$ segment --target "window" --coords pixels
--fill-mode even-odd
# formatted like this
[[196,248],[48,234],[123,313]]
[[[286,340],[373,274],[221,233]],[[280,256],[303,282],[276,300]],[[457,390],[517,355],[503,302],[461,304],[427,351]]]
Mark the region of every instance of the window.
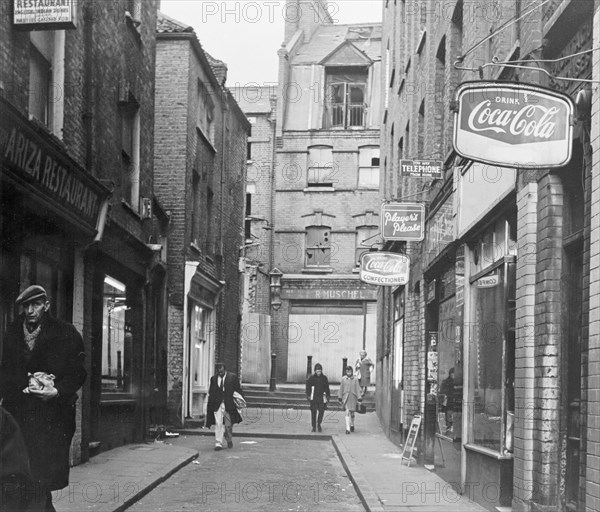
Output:
[[49,126],[51,118],[51,113],[49,100],[52,77],[52,69],[51,62],[45,58],[43,54],[32,44],[30,48],[30,77],[29,100],[29,113],[44,125]]
[[197,85],[197,117],[196,122],[197,126],[208,140],[212,142],[214,138],[214,104],[212,99],[210,96],[210,89],[198,78]]
[[365,123],[365,111],[366,105],[365,100],[367,76],[367,70],[360,68],[333,68],[326,71],[326,120],[325,124],[327,128],[342,128],[363,127]]
[[200,177],[195,169],[192,174],[192,200],[191,225],[192,223],[191,232],[191,239],[193,243],[198,244],[198,240],[200,232]]
[[139,106],[136,102],[132,100],[120,107],[121,123],[121,136],[122,170],[124,178],[123,197],[135,211],[138,211],[139,205],[139,186],[140,164],[140,125]]
[[248,161],[251,161],[252,159],[252,142],[248,141],[247,144],[247,155],[246,157]]
[[306,267],[328,267],[330,263],[331,249],[331,233],[329,227],[321,226],[313,226],[306,229]]
[[333,187],[334,179],[334,175],[332,147],[326,146],[314,146],[309,148],[308,163],[308,168],[307,187]]
[[482,276],[472,283],[472,287],[475,309],[475,353],[471,363],[471,389],[474,405],[474,418],[472,428],[472,443],[503,453],[505,450],[512,451],[507,435],[512,426],[511,415],[514,417],[514,308],[514,263],[507,263]]
[[246,211],[245,224],[245,238],[246,242],[252,242],[252,232],[251,228],[252,224],[252,217],[251,219],[252,211],[252,194],[255,190],[255,186],[252,184],[248,184],[246,192],[246,206],[245,213]]
[[359,149],[359,163],[358,186],[362,188],[369,188],[378,189],[379,185],[379,177],[380,171],[379,167],[380,159],[380,150],[378,146],[366,146]]
[[64,61],[65,35],[64,31],[31,31],[30,36],[29,63],[28,113],[58,137],[62,139],[62,134],[64,115]]
[[131,388],[131,372],[132,338],[131,327],[129,321],[129,308],[127,298],[127,292],[125,284],[109,276],[105,276],[104,281],[103,306],[102,355],[102,392],[108,393],[121,392],[129,392]]
[[357,228],[356,237],[356,248],[355,265],[360,267],[360,260],[363,254],[370,252],[370,248],[375,242],[379,233],[379,226],[362,226]]

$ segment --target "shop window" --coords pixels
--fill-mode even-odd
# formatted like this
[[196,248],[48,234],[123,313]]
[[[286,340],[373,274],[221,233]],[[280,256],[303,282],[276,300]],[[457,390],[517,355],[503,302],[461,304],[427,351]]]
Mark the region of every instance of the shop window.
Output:
[[359,268],[361,258],[363,254],[370,252],[372,245],[376,242],[376,237],[379,233],[379,226],[362,226],[357,228],[356,236],[355,265]]
[[334,181],[334,169],[333,162],[332,147],[328,146],[315,146],[307,148],[309,152],[308,159],[308,166],[307,187],[333,187]]
[[329,267],[331,254],[331,233],[329,227],[317,226],[307,227],[306,234],[306,267]]
[[102,354],[102,393],[109,393],[129,392],[131,388],[131,380],[132,334],[129,319],[129,310],[126,285],[107,275],[104,280],[103,295]]
[[496,265],[488,272],[475,276],[471,284],[475,318],[474,319],[470,373],[471,388],[469,392],[473,402],[474,413],[471,428],[471,442],[501,453],[512,452],[512,432],[514,421],[514,355],[515,341],[514,332],[515,298],[514,293],[515,265],[509,257]]
[[380,171],[379,167],[380,159],[380,150],[378,146],[367,146],[359,148],[359,167],[358,186],[361,188],[366,188],[379,189],[379,177]]
[[57,137],[62,138],[65,87],[64,80],[64,52],[65,40],[64,31],[31,31],[30,36],[29,68],[28,111],[30,116],[45,126]]
[[326,128],[344,128],[363,127],[365,123],[366,104],[365,100],[367,76],[367,69],[360,68],[356,69],[350,68],[331,68],[326,70]]

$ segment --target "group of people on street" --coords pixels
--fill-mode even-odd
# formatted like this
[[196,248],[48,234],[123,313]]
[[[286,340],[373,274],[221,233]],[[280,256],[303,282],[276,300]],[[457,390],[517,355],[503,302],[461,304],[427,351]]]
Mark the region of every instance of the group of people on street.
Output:
[[[0,366],[0,510],[10,512],[55,512],[51,492],[68,486],[70,444],[76,429],[75,406],[78,397],[77,393],[84,383],[87,375],[84,365],[84,347],[82,337],[73,325],[53,317],[49,314],[50,302],[46,291],[41,285],[31,285],[17,297],[16,304],[21,307],[21,313],[9,327],[3,338]],[[242,421],[241,410],[245,403],[239,379],[235,374],[227,371],[224,363],[219,362],[210,381],[205,427],[215,426],[215,451],[233,447],[233,425]],[[373,364],[364,350],[353,366],[347,366],[338,391],[338,399],[345,411],[346,434],[354,432],[354,413],[362,407],[362,399],[370,383],[370,376]],[[331,396],[328,378],[323,373],[322,365],[318,362],[314,367],[314,373],[306,380],[306,394],[310,404],[312,432],[321,432],[324,413]]]
[[0,368],[0,434],[1,446],[0,475],[2,488],[0,510],[20,512],[54,511],[51,492],[68,486],[69,470],[69,451],[76,424],[75,411],[78,390],[82,387],[87,375],[84,366],[84,349],[82,337],[73,325],[53,317],[49,314],[50,302],[45,289],[37,284],[26,288],[16,299],[16,304],[21,307],[21,313],[8,328],[3,338]]
[[[245,404],[239,379],[235,374],[226,371],[225,363],[218,362],[216,366],[216,374],[211,377],[207,402],[207,412],[205,422],[205,427],[215,426],[215,451],[223,450],[225,441],[228,448],[233,448],[233,425],[242,421],[241,409]],[[337,398],[345,411],[346,435],[355,431],[354,421],[357,410],[365,411],[362,400],[370,383],[370,376],[374,365],[367,355],[367,351],[361,350],[354,366],[347,366],[344,375],[341,380]],[[331,393],[328,378],[323,372],[323,366],[317,362],[314,367],[314,373],[307,379],[305,388],[307,399],[310,404],[312,432],[322,432],[322,424],[325,410],[331,399]]]
[[[363,408],[362,399],[365,394],[370,383],[370,377],[371,371],[374,366],[372,362],[367,356],[367,352],[363,350],[359,352],[359,357],[355,363],[356,375],[352,366],[347,366],[338,390],[338,400],[345,411],[346,434],[354,433],[355,428],[354,424],[355,412]],[[306,382],[306,396],[310,403],[312,432],[322,432],[322,422],[326,406],[330,399],[330,391],[328,379],[323,373],[322,365],[318,362],[314,367],[314,374],[309,377]]]

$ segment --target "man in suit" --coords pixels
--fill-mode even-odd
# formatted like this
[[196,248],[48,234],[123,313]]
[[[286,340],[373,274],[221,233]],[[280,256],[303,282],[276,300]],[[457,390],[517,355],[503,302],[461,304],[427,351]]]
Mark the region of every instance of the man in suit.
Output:
[[240,423],[242,419],[237,409],[234,399],[234,391],[243,396],[239,380],[236,375],[227,371],[224,363],[218,362],[216,365],[216,374],[211,377],[209,389],[205,426],[208,428],[214,424],[215,426],[215,451],[223,449],[223,437],[227,442],[228,448],[233,448],[233,424]]
[[51,491],[61,489],[68,485],[69,471],[69,447],[76,428],[75,407],[77,392],[87,378],[84,366],[84,350],[82,338],[73,325],[50,316],[49,311],[50,304],[45,289],[37,284],[25,289],[15,301],[22,309],[22,313],[9,327],[5,336],[0,371],[0,395],[3,399],[3,405],[15,418],[21,429],[29,456],[32,475],[35,486],[35,501],[40,502],[40,509],[49,512],[55,511],[52,501]]

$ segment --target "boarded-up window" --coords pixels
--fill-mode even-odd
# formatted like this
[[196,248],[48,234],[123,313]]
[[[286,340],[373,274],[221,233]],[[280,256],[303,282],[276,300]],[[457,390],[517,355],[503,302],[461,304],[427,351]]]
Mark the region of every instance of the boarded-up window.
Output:
[[331,253],[331,233],[329,227],[319,226],[307,227],[306,234],[306,267],[323,266],[329,266]]
[[333,162],[332,147],[328,146],[314,146],[309,148],[307,186],[310,187],[333,187],[335,174]]

